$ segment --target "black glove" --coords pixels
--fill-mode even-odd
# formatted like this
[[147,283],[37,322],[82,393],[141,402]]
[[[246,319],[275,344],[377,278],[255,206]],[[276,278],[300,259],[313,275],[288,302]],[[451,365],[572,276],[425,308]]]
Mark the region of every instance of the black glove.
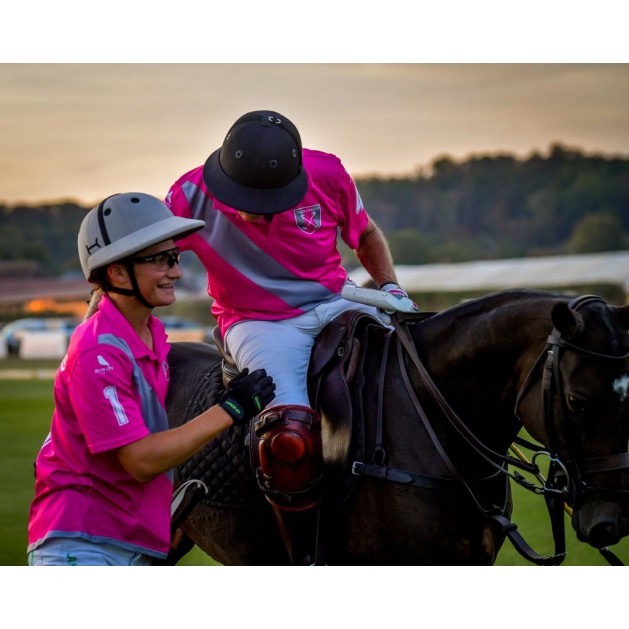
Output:
[[244,424],[259,413],[275,396],[275,390],[276,386],[271,376],[268,376],[264,369],[258,369],[249,374],[249,370],[245,368],[235,377],[231,380],[218,403],[230,416],[235,424]]

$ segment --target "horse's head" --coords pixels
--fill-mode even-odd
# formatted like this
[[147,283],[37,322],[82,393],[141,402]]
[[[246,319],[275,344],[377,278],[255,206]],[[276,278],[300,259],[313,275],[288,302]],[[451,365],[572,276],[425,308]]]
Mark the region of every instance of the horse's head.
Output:
[[541,355],[532,372],[541,384],[540,389],[531,387],[526,395],[529,411],[535,405],[539,411],[530,414],[535,420],[527,422],[523,413],[519,414],[528,430],[547,447],[552,458],[557,458],[552,480],[557,487],[565,491],[565,500],[573,509],[572,522],[579,539],[599,548],[616,543],[629,533],[629,457],[627,453],[629,433],[629,308],[608,306],[601,298],[583,297],[571,301],[557,303],[552,307],[551,317],[554,328]]

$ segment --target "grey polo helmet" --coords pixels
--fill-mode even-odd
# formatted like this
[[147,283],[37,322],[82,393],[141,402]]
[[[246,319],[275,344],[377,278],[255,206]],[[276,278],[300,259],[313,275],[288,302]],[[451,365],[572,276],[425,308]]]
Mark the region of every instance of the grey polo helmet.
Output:
[[180,239],[204,227],[205,221],[176,217],[162,201],[148,194],[131,192],[118,194],[107,197],[87,214],[81,224],[78,236],[78,248],[81,266],[85,276],[89,281],[93,281],[93,271],[114,262],[121,261],[143,249],[168,239]]

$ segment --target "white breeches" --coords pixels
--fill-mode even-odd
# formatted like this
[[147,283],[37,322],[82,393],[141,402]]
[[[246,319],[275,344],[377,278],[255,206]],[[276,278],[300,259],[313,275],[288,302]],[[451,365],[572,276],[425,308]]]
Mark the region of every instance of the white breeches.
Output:
[[353,309],[364,311],[380,319],[380,315],[375,307],[348,301],[341,298],[330,302],[326,302],[299,316],[278,321],[269,321],[255,320],[240,322],[229,329],[224,340],[227,351],[232,355],[239,369],[249,368],[250,372],[263,367],[276,383],[276,396],[271,405],[292,404],[310,406],[307,390],[307,372],[312,348],[316,337],[327,323],[346,310]]

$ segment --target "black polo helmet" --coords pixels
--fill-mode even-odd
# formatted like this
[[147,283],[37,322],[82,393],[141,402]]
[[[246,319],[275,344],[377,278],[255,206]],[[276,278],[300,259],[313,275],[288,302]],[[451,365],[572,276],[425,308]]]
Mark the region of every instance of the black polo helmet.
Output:
[[231,127],[221,147],[210,155],[204,166],[203,178],[209,190],[218,200],[235,209],[255,214],[273,214],[287,210],[299,203],[306,194],[308,183],[302,160],[302,147],[300,135],[294,124],[282,114],[273,111],[261,110],[247,113],[239,118]]

